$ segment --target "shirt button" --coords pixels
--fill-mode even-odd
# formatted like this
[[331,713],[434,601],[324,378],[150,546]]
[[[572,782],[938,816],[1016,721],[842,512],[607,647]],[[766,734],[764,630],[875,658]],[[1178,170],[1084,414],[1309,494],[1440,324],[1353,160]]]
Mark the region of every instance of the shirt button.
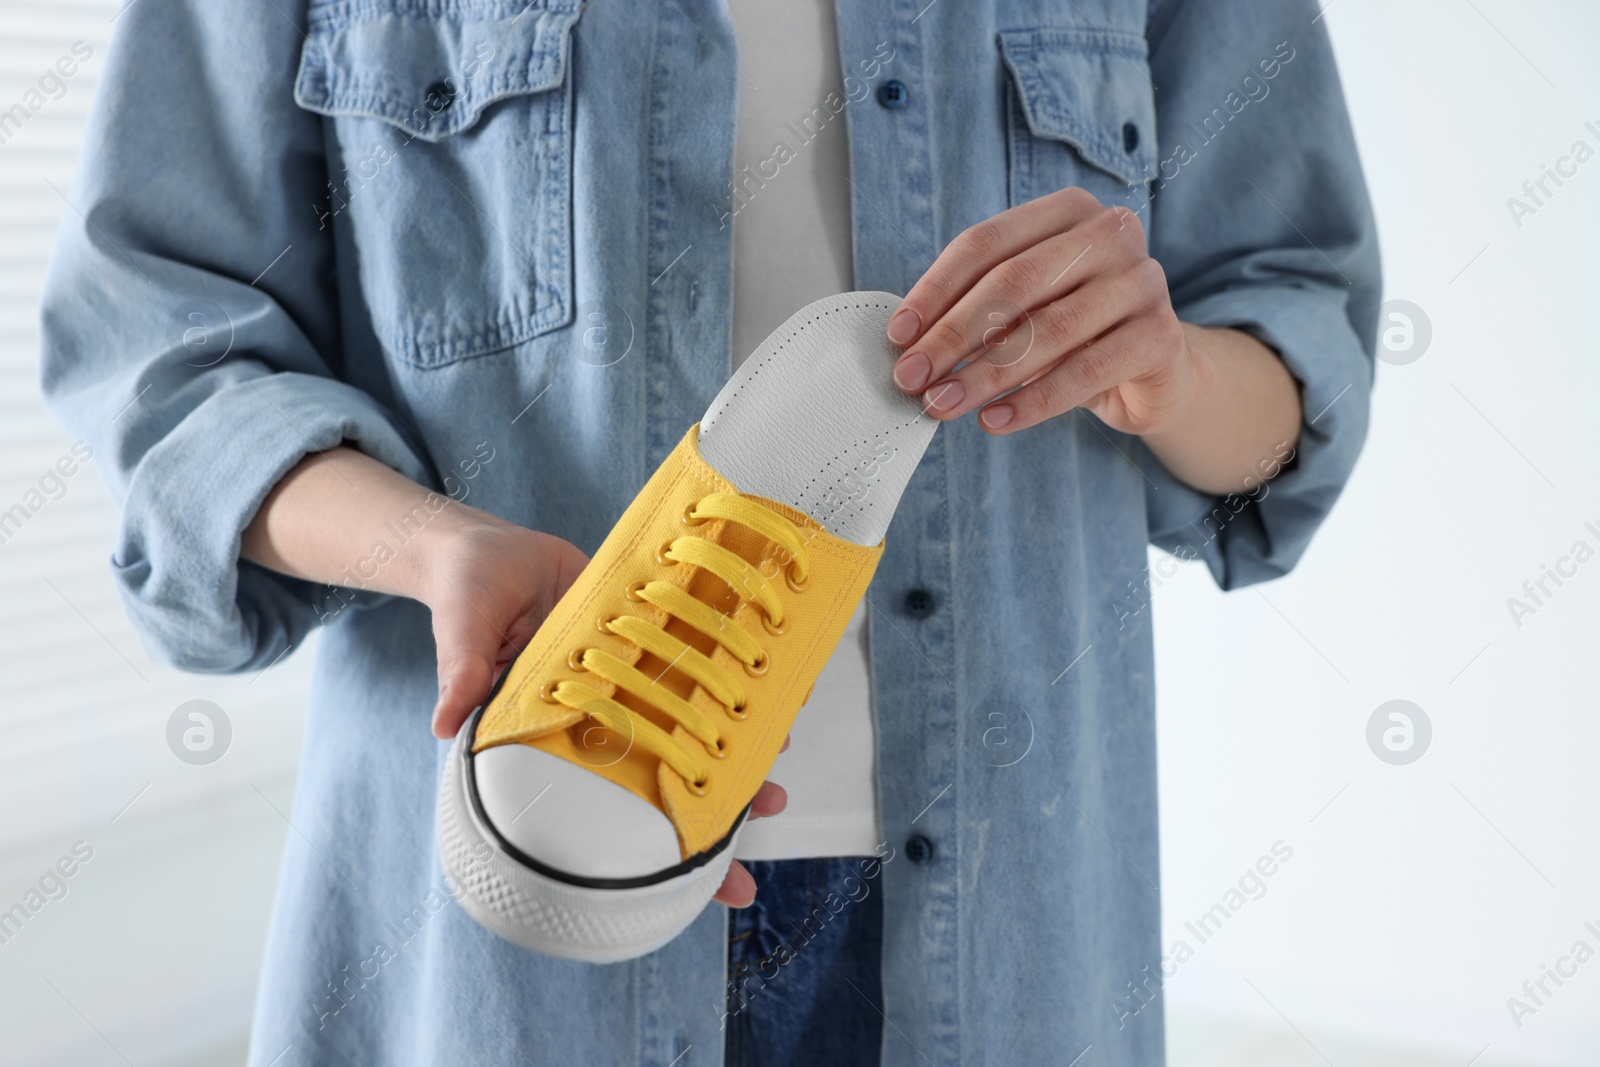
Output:
[[424,97],[425,106],[431,111],[435,113],[441,112],[447,109],[453,104],[456,94],[454,87],[447,81],[441,80],[429,86],[425,92]]
[[1137,125],[1132,122],[1126,122],[1122,128],[1122,142],[1126,153],[1131,154],[1137,149],[1140,139],[1140,133]]
[[928,589],[918,588],[907,592],[904,598],[903,604],[905,612],[914,619],[922,620],[928,618],[934,613],[936,605],[933,594]]
[[921,864],[931,859],[934,853],[934,846],[932,841],[924,835],[918,834],[909,838],[905,844],[905,851],[908,859],[915,864]]
[[902,109],[909,103],[909,91],[906,85],[898,79],[885,82],[879,88],[877,92],[877,99],[882,106],[889,109]]

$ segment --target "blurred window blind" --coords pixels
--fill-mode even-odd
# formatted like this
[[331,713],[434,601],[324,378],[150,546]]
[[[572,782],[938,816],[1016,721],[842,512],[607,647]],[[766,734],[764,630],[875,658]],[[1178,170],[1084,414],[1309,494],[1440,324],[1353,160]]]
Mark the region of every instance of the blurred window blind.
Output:
[[[118,517],[93,460],[63,479],[52,473],[61,457],[71,457],[73,441],[48,413],[39,395],[39,295],[58,224],[75,212],[72,180],[86,123],[122,0],[0,0],[0,730],[0,873],[25,865],[98,825],[100,832],[153,831],[227,795],[260,806],[257,783],[285,810],[298,746],[310,657],[305,649],[257,677],[219,678],[181,674],[149,661],[124,613],[108,567]],[[181,703],[194,699],[212,699],[231,716],[233,750],[216,765],[198,768],[181,763],[166,746],[167,719]]]

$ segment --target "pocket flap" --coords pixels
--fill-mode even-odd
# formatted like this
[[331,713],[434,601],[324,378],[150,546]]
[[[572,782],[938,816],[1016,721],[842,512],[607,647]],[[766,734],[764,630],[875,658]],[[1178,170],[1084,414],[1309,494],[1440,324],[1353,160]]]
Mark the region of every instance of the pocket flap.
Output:
[[566,74],[569,32],[579,16],[578,0],[500,3],[496,0],[464,5],[451,15],[429,14],[427,5],[408,0],[338,0],[313,7],[295,88],[296,104],[320,114],[369,116],[382,119],[423,140],[438,141],[471,127],[487,107],[505,97],[548,90],[562,84]]
[[1043,28],[998,33],[1003,59],[1011,73],[1025,119],[1033,136],[1069,144],[1088,162],[1128,182],[1141,183],[1156,177],[1157,150],[1154,93],[1149,76],[1146,44],[1140,35],[1089,29]]

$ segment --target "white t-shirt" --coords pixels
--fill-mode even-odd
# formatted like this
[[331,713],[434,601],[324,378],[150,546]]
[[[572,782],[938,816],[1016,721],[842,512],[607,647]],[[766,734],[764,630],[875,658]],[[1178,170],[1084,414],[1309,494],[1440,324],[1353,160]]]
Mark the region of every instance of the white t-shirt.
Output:
[[[832,3],[735,0],[729,4],[737,45],[739,103],[731,205],[733,290],[732,348],[735,367],[794,312],[815,299],[852,290],[849,165],[845,112],[833,113],[824,103],[830,94],[846,100]],[[858,608],[793,727],[790,751],[779,756],[769,777],[789,792],[785,813],[746,824],[735,856],[755,860],[871,855],[881,839],[877,806],[875,732],[872,714],[865,603]]]

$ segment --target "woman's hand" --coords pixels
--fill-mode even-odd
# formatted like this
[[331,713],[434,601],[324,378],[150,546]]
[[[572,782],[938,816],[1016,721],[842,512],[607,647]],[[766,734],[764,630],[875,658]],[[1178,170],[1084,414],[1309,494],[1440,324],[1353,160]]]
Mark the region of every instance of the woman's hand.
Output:
[[1142,224],[1127,208],[1108,208],[1081,188],[1067,188],[1006,211],[961,233],[945,250],[907,296],[887,327],[890,339],[907,349],[894,366],[894,381],[905,392],[922,395],[929,415],[948,420],[980,407],[979,423],[991,434],[1011,433],[1083,405],[1115,429],[1138,435],[1160,429],[1174,420],[1198,391],[1209,368],[1192,349],[1171,304],[1163,269],[1148,254]]
[[980,425],[992,435],[1009,434],[1082,407],[1119,432],[1138,435],[1174,477],[1209,493],[1253,492],[1287,465],[1298,441],[1302,418],[1298,386],[1276,352],[1243,331],[1180,323],[1172,306],[1164,271],[1148,253],[1142,224],[1127,208],[1106,208],[1085,190],[1069,187],[1006,211],[958,235],[913,288],[887,324],[890,340],[906,349],[893,368],[893,379],[903,391],[922,396],[927,414],[944,421],[978,409]]
[[[310,581],[344,585],[353,569],[364,579],[363,589],[416,599],[429,606],[436,643],[439,691],[431,720],[435,736],[452,739],[468,716],[487,697],[500,673],[510,665],[588,562],[582,551],[558,537],[520,527],[485,511],[438,495],[355,449],[341,447],[306,457],[275,486],[242,536],[242,556],[277,572]],[[754,900],[754,883],[747,871],[735,861],[715,899],[737,908]],[[783,789],[768,781],[751,800],[751,819],[776,814],[787,805]],[[394,538],[389,528],[395,520],[421,524],[419,532],[374,563],[372,546]]]
[[418,568],[418,598],[430,608],[437,652],[439,693],[432,715],[432,728],[436,737],[452,739],[473,710],[484,701],[500,673],[514,660],[588,562],[585,554],[558,537],[520,527],[474,508],[452,503],[427,529],[432,541],[424,545]]
[[[418,571],[419,598],[431,608],[438,658],[439,696],[432,718],[433,731],[439,738],[453,738],[467,717],[485,699],[500,673],[510,665],[587,563],[584,553],[560,538],[520,527],[474,508],[451,504],[430,529],[431,543],[425,543]],[[713,899],[734,907],[747,907],[757,892],[753,878],[736,860]],[[750,819],[779,814],[788,802],[783,787],[766,781],[752,800]]]

